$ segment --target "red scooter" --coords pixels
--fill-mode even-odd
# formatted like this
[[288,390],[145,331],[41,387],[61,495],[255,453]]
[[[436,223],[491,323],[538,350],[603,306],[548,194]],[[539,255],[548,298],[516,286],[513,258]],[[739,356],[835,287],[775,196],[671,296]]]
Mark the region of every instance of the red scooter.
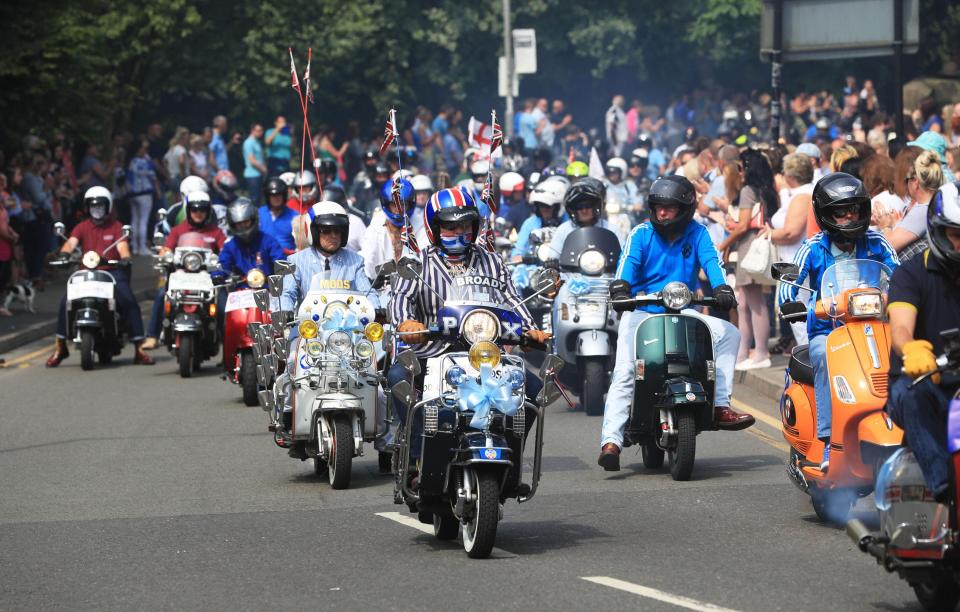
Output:
[[258,406],[258,383],[255,357],[253,351],[254,340],[249,333],[248,324],[253,323],[265,324],[270,322],[269,313],[259,310],[254,295],[267,284],[267,277],[259,268],[253,268],[247,274],[242,285],[228,294],[224,310],[223,356],[224,378],[242,386],[243,402],[248,406]]

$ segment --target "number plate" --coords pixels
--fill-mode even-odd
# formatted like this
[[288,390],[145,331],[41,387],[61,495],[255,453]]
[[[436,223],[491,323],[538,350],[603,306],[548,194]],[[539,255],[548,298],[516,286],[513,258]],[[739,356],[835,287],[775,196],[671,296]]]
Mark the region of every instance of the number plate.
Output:
[[230,311],[252,308],[257,308],[253,290],[241,290],[233,292],[228,295],[225,307],[225,312],[232,312]]
[[181,270],[177,270],[170,274],[168,282],[168,290],[173,291],[203,291],[212,292],[214,288],[210,275],[206,272],[198,272],[192,273]]
[[102,281],[85,281],[72,282],[67,285],[67,299],[71,301],[84,298],[114,299],[114,284]]

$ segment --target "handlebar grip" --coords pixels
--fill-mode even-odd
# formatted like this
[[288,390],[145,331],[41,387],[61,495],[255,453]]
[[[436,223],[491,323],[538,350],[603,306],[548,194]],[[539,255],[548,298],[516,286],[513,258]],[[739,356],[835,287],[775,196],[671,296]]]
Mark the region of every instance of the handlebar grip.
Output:
[[615,311],[619,313],[623,313],[635,309],[638,300],[630,298],[632,299],[612,299],[610,303]]
[[519,344],[520,348],[529,348],[546,352],[548,351],[548,347],[546,343],[540,342],[532,339],[527,336],[523,336]]

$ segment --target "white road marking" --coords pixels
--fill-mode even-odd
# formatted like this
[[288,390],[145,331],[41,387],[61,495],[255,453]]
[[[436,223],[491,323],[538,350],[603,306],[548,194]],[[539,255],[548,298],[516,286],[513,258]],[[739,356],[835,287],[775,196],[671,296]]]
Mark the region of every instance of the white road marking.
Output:
[[581,577],[583,580],[606,586],[687,609],[708,612],[737,612],[731,609],[664,592],[656,589],[605,576],[594,576],[592,577]]
[[[399,512],[381,512],[374,515],[388,519],[417,530],[432,536],[434,534],[432,525],[428,525],[420,522],[417,518],[403,514]],[[495,559],[504,559],[517,557],[517,555],[496,547],[493,547],[490,558]]]

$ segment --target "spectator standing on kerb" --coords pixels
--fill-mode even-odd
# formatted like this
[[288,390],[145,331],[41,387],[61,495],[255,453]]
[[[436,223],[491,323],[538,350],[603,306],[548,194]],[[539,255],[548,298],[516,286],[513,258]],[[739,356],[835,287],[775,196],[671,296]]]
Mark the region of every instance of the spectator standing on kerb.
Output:
[[243,144],[243,150],[245,166],[244,175],[249,197],[255,206],[260,206],[261,198],[261,188],[267,171],[263,148],[260,139],[263,134],[263,127],[258,122],[251,126],[249,135]]
[[290,166],[292,140],[290,127],[287,123],[285,117],[281,115],[275,119],[274,127],[266,131],[264,142],[267,147],[267,167],[269,176],[277,176],[289,170]]
[[226,117],[221,114],[213,118],[213,124],[212,137],[209,144],[210,154],[211,161],[215,172],[221,170],[229,170],[229,162],[227,152],[227,145],[225,138],[228,132],[228,123]]
[[611,107],[606,111],[605,118],[605,132],[607,140],[609,144],[609,153],[611,157],[622,157],[622,153],[627,142],[628,134],[625,111],[623,110],[624,102],[624,97],[618,94],[613,97]]
[[42,276],[44,259],[51,246],[51,230],[54,213],[53,209],[54,199],[51,191],[52,179],[47,172],[47,160],[41,155],[35,155],[23,178],[22,182],[24,231],[23,237],[25,261],[29,278],[35,286],[42,287]]
[[572,123],[572,115],[566,111],[564,102],[560,99],[555,99],[552,104],[551,112],[548,118],[550,124],[554,135],[554,155],[559,156],[563,155],[565,138],[568,134],[568,130]]
[[127,189],[127,195],[130,201],[131,221],[133,228],[133,235],[130,245],[132,253],[136,255],[148,254],[147,239],[148,235],[147,227],[154,197],[160,195],[159,183],[156,171],[156,166],[149,154],[150,141],[145,138],[137,141],[131,152],[130,159],[125,176]]

